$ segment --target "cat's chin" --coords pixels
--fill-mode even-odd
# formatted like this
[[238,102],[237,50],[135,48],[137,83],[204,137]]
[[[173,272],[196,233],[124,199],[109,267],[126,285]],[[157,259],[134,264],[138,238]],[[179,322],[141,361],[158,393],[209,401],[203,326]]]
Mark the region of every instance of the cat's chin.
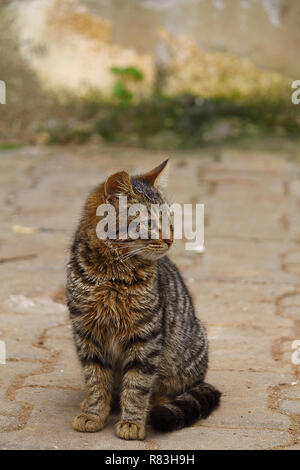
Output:
[[168,250],[146,250],[148,251],[144,251],[139,257],[148,261],[155,261],[161,258],[167,254]]

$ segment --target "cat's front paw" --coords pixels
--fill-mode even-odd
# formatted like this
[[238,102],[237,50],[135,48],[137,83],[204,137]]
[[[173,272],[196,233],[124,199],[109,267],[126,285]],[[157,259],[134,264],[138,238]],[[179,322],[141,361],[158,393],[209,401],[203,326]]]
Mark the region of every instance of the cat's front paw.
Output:
[[116,424],[116,428],[115,428],[117,436],[123,439],[130,440],[141,440],[145,439],[146,433],[145,425],[131,422],[123,421],[121,421]]
[[85,411],[88,405],[89,401],[89,396],[88,396],[81,402],[80,407],[80,409],[83,411]]
[[74,419],[73,423],[73,427],[76,431],[83,432],[96,432],[100,430],[104,427],[105,424],[104,420],[97,416],[86,413],[82,413],[78,415]]

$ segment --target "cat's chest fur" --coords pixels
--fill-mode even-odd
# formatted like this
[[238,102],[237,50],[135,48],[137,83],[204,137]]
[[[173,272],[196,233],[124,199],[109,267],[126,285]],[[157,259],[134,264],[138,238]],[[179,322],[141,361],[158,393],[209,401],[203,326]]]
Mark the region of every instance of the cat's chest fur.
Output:
[[96,316],[101,323],[113,326],[116,325],[122,328],[128,326],[128,322],[133,322],[135,317],[132,311],[131,307],[133,294],[131,290],[127,285],[123,285],[115,281],[108,281],[94,290],[93,296]]
[[[77,310],[82,313],[73,317],[73,322],[83,335],[93,338],[101,347],[107,353],[113,357],[121,356],[128,345],[130,338],[139,333],[149,318],[149,314],[156,302],[157,295],[156,282],[156,266],[145,269],[133,269],[122,273],[118,272],[118,276],[113,276],[104,269],[100,272],[95,269],[89,274],[93,281],[88,283],[74,270],[70,278],[72,287],[72,298],[77,300]],[[90,347],[94,347],[91,343]]]
[[149,289],[149,282],[132,283],[128,283],[118,280],[101,281],[90,293],[91,307],[91,313],[98,325],[110,329],[110,336],[118,335],[117,336],[127,335],[134,332],[138,323],[141,319],[143,310],[147,305],[151,306],[151,302],[154,296],[153,287]]
[[82,319],[81,327],[94,337],[101,346],[104,352],[115,361],[120,359],[123,355],[130,337],[139,331],[139,325],[142,315],[140,307],[143,302],[141,296],[143,289],[139,288],[139,292],[131,286],[121,282],[113,281],[106,281],[91,289],[87,298],[89,306],[88,310]]

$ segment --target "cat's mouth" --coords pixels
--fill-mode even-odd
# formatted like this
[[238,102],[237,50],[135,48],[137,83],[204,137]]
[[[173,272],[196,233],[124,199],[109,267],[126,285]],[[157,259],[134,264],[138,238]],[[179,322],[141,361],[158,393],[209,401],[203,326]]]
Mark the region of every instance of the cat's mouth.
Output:
[[158,243],[149,243],[146,248],[146,250],[142,253],[141,254],[143,258],[155,260],[160,258],[166,254],[170,248],[172,244],[172,242],[168,240],[164,240]]
[[158,243],[149,243],[147,247],[153,250],[162,250],[166,251],[167,250],[171,247],[172,243],[172,241],[170,240],[163,240],[162,242]]
[[163,240],[149,241],[151,242],[141,244],[135,240],[118,241],[114,241],[113,245],[120,250],[121,254],[120,259],[123,261],[130,259],[136,258],[140,258],[148,260],[155,260],[160,258],[165,255],[172,245],[174,240],[165,239],[167,240]]

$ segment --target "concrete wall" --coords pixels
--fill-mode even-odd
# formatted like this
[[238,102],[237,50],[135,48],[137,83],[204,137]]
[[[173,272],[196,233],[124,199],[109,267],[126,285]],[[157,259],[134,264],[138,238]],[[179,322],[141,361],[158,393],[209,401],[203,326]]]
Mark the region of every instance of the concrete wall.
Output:
[[16,0],[8,5],[13,17],[22,56],[42,80],[49,85],[77,89],[86,85],[98,86],[105,92],[110,93],[113,79],[110,69],[111,65],[135,65],[143,71],[145,78],[140,86],[140,93],[149,91],[153,83],[156,63],[172,63],[172,52],[160,32],[185,37],[203,52],[229,52],[241,59],[251,59],[257,67],[269,71],[276,71],[295,79],[300,79],[300,2],[296,0],[33,0]]
[[167,58],[158,38],[156,29],[163,27],[172,33],[186,35],[195,40],[199,47],[207,51],[227,51],[242,57],[251,58],[257,66],[276,71],[292,76],[300,76],[300,0],[124,0],[85,0],[83,3],[89,7],[90,11],[98,14],[111,21],[113,25],[112,41],[125,47],[134,47],[138,52],[155,54],[161,61]]

